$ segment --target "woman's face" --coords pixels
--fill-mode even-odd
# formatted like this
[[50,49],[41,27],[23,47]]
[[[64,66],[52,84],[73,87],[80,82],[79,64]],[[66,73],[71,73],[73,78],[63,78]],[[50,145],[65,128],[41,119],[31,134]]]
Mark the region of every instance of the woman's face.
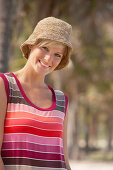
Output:
[[44,45],[40,47],[36,46],[38,45],[33,46],[29,46],[31,50],[28,60],[29,64],[33,67],[36,72],[46,75],[53,71],[59,64],[61,62],[64,52],[64,46],[60,45],[55,45],[51,44],[53,45]]

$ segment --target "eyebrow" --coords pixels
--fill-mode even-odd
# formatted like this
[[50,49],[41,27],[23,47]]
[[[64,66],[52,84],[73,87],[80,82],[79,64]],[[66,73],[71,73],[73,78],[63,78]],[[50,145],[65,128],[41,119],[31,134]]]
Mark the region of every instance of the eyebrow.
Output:
[[56,53],[63,54],[60,52],[54,52]]
[[[45,44],[40,47],[46,46],[45,47],[49,48],[49,45]],[[58,51],[54,53],[58,53],[62,55],[63,55],[63,53]]]

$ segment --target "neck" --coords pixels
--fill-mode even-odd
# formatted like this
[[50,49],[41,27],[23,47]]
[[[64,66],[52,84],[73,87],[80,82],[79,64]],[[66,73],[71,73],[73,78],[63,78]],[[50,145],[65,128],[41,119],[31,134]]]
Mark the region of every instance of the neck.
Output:
[[16,72],[16,74],[19,80],[24,83],[29,84],[30,88],[31,87],[46,88],[47,88],[47,87],[44,81],[45,80],[45,76],[39,74],[32,69],[26,67],[26,64],[22,69]]

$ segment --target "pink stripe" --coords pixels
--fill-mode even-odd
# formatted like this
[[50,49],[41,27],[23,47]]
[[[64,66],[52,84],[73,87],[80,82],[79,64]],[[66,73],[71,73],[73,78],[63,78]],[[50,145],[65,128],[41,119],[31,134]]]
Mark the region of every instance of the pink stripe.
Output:
[[49,145],[55,145],[53,146],[60,145],[62,148],[63,146],[63,140],[60,138],[50,137],[46,137],[38,136],[30,134],[4,134],[4,140],[3,142],[11,141],[10,142],[12,141],[17,142],[17,141],[21,142],[22,141],[26,141],[28,142],[41,144],[44,145],[42,144]]
[[0,77],[4,80],[5,87],[7,98],[7,104],[9,100],[9,84],[7,79],[3,73],[0,73]]
[[63,151],[63,147],[57,146],[46,145],[42,145],[26,142],[5,142],[4,144],[3,142],[2,149],[3,150],[9,149],[16,150],[14,149],[18,149],[22,150],[20,149],[24,150],[27,149],[25,150],[30,150],[34,151],[43,152],[59,153],[64,154]]
[[24,104],[15,104],[11,103],[13,104],[8,103],[8,106],[7,111],[10,111],[8,112],[13,111],[11,112],[15,111],[13,112],[19,111],[23,111],[36,114],[41,116],[50,117],[60,117],[58,118],[64,119],[64,115],[65,116],[63,112],[56,110],[48,111],[44,111],[46,112],[38,110],[30,106],[28,106]]
[[24,151],[20,150],[8,150],[10,151],[7,150],[3,150],[2,153],[2,157],[26,157],[36,159],[51,160],[58,160],[62,161],[60,160],[64,161],[64,155],[59,154],[47,153],[43,153],[30,151],[22,150]]

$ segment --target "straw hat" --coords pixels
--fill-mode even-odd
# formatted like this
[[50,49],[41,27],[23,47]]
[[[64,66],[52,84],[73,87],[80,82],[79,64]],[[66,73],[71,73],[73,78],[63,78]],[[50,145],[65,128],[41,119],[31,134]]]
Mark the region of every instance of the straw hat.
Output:
[[40,40],[46,39],[56,41],[62,43],[66,46],[67,46],[67,50],[66,54],[63,58],[60,63],[55,70],[58,70],[64,68],[69,62],[69,56],[70,56],[72,51],[71,36],[72,30],[72,26],[66,22],[60,19],[53,17],[48,17],[39,21],[36,26],[33,32],[29,37],[20,47],[20,48],[22,52],[24,57],[28,59],[30,51],[28,45],[33,45],[38,44]]

